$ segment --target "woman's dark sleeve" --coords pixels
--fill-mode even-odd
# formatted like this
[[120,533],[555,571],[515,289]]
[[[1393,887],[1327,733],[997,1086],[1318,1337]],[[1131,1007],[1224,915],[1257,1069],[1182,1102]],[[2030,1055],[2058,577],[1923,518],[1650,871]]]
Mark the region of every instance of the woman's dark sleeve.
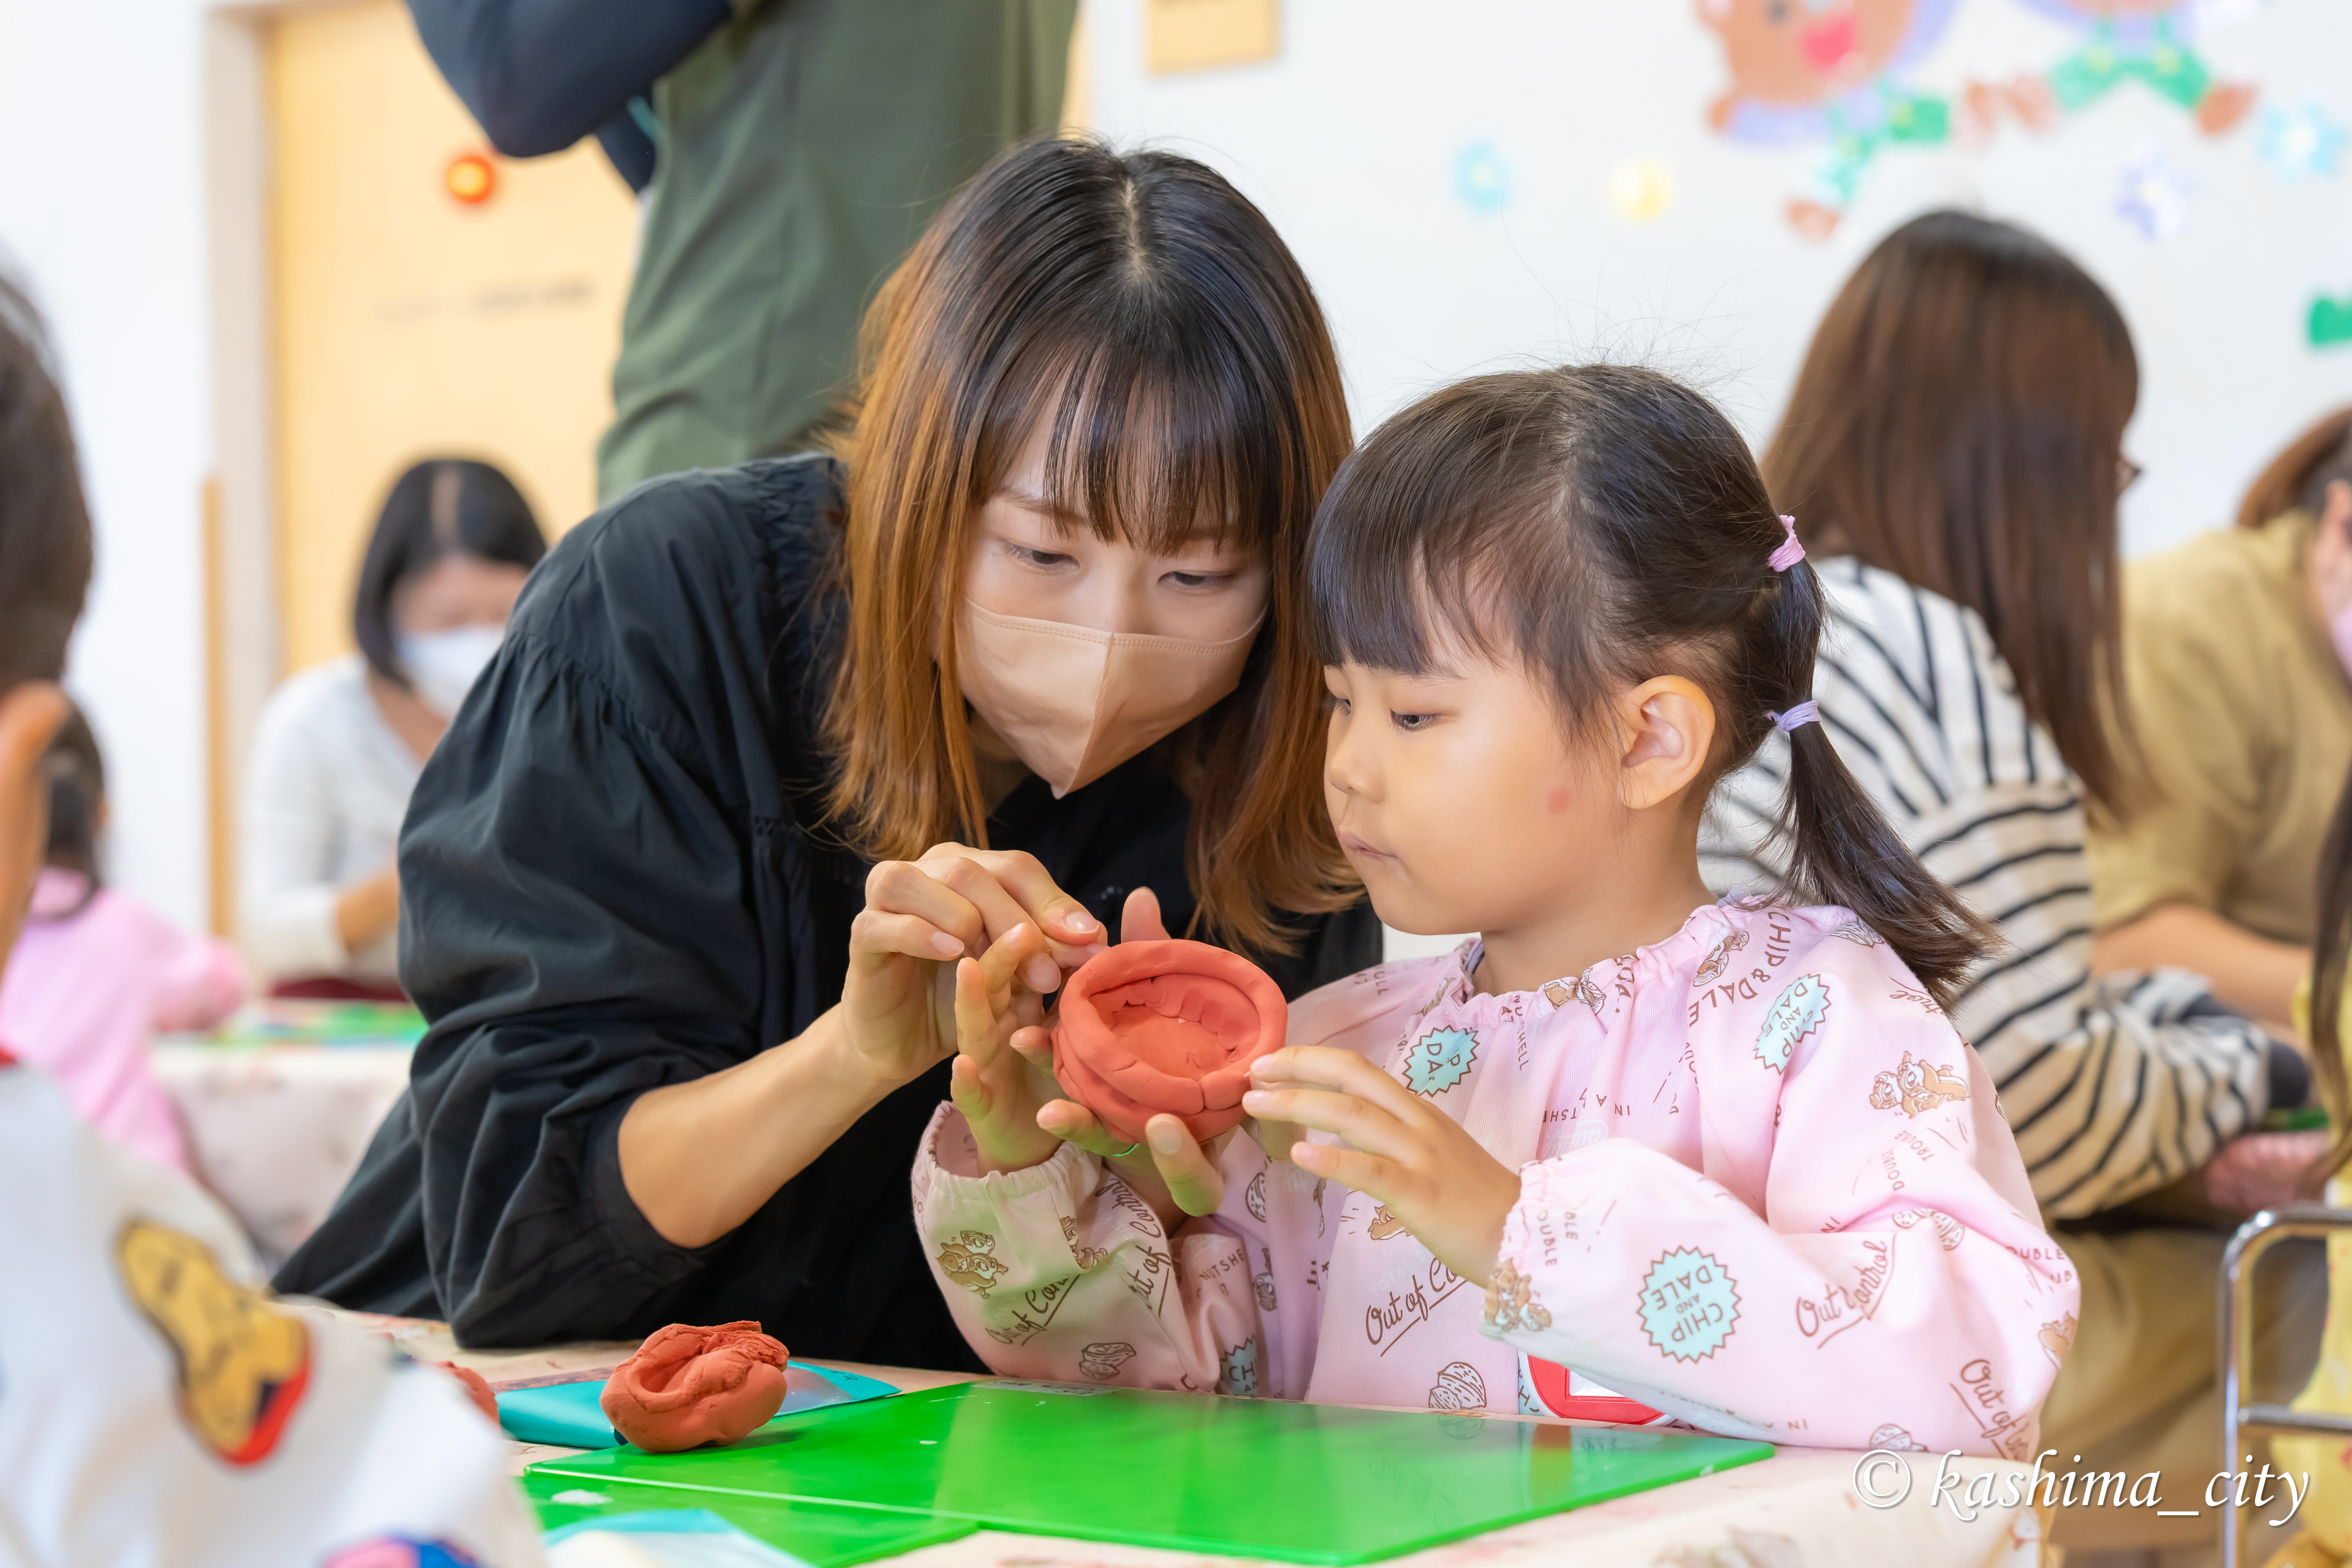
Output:
[[597,130],[699,46],[731,13],[727,0],[408,0],[424,47],[499,153],[524,158],[561,151]]
[[[702,1255],[662,1239],[627,1198],[615,1144],[620,1118],[639,1093],[731,1066],[775,1041],[755,1038],[763,959],[747,879],[753,854],[741,815],[695,762],[719,711],[684,707],[649,720],[562,643],[546,640],[519,625],[423,773],[401,842],[403,981],[431,1021],[411,1076],[426,1250],[439,1306],[465,1344],[518,1344],[637,1333],[658,1298],[695,1271]],[[626,647],[631,629],[614,626],[614,645]]]

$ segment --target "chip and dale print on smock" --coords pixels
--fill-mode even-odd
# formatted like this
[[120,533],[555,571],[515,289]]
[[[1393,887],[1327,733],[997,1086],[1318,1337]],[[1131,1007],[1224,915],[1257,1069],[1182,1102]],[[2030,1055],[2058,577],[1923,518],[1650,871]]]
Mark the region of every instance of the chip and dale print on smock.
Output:
[[1362,971],[1292,1005],[1287,1041],[1356,1049],[1444,1109],[1524,1179],[1491,1288],[1455,1277],[1369,1195],[1318,1181],[1238,1132],[1221,1152],[1226,1194],[1218,1211],[1165,1234],[1150,1207],[1096,1157],[1066,1144],[1041,1166],[982,1178],[961,1114],[941,1107],[912,1172],[916,1218],[938,1281],[977,1352],[1003,1374],[1361,1404],[1505,1410],[1542,1406],[1528,1359],[1574,1369],[1577,1395],[1611,1391],[1711,1431],[1820,1447],[1948,1449],[2027,1458],[2036,1448],[2035,1415],[2072,1336],[2079,1290],[2071,1265],[2041,1227],[2020,1159],[1979,1061],[1890,947],[1843,909],[1724,904],[1700,908],[1673,938],[1534,992],[1475,994],[1475,941],[1452,955]]

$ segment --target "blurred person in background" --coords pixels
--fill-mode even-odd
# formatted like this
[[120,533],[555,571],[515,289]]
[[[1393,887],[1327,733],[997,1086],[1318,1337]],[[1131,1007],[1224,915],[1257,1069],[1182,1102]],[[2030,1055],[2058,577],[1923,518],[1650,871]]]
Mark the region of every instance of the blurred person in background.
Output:
[[239,893],[245,949],[278,995],[397,1000],[398,884],[393,853],[420,770],[498,645],[524,581],[546,552],[546,541],[528,503],[507,476],[486,462],[435,458],[413,466],[393,485],[362,560],[352,627],[360,652],[296,674],[272,695],[261,714],[246,784]]
[[244,968],[228,944],[182,931],[145,904],[104,883],[99,847],[108,814],[103,759],[85,715],[71,709],[43,762],[48,794],[47,852],[12,963],[0,980],[0,1042],[55,1077],[86,1122],[127,1149],[184,1173],[189,1168],[181,1126],[151,1060],[151,1032],[208,1028],[232,1013],[244,996]]
[[[1951,1013],[1991,1073],[2043,1213],[2083,1280],[2080,1315],[2043,1325],[2043,1345],[2064,1364],[2042,1415],[2046,1441],[2097,1468],[2208,1476],[2220,1468],[2214,1287],[2230,1222],[2187,1224],[2127,1206],[2204,1173],[2273,1103],[2300,1105],[2309,1086],[2302,1058],[2218,1000],[2202,977],[2178,970],[2107,984],[2094,979],[2088,826],[2125,820],[2138,805],[2132,736],[2106,722],[2120,708],[2117,500],[2137,473],[2122,448],[2138,390],[2137,355],[2121,312],[2095,281],[2044,239],[2013,226],[1948,210],[1898,227],[1860,266],[1828,308],[1762,466],[1768,485],[1810,538],[1830,604],[1813,698],[1837,751],[1907,843],[2003,940],[1968,978]],[[1773,830],[1788,763],[1787,742],[1776,736],[1719,790],[1701,847],[1710,884],[1762,890],[1779,880],[1785,853]],[[2211,1538],[2212,1523],[2122,1508],[2064,1510],[2058,1538],[2074,1550],[2146,1548]],[[2305,1249],[2305,1269],[2263,1334],[2308,1352],[2320,1311],[2317,1260]]]
[[599,444],[599,494],[604,502],[660,474],[807,448],[818,424],[856,379],[856,336],[865,305],[944,199],[1003,148],[1059,123],[1076,0],[409,0],[425,48],[499,153],[520,158],[559,152],[593,132],[644,203],[644,225],[614,378],[615,419]]
[[2092,836],[2098,964],[2104,971],[2184,965],[2211,975],[2217,994],[2285,1036],[2294,992],[2311,968],[2318,908],[2312,876],[2338,790],[2352,759],[2352,408],[2325,417],[2283,451],[2248,489],[2233,531],[2207,533],[2130,566],[2125,575],[2125,648],[2134,714],[2155,787],[2147,810]]

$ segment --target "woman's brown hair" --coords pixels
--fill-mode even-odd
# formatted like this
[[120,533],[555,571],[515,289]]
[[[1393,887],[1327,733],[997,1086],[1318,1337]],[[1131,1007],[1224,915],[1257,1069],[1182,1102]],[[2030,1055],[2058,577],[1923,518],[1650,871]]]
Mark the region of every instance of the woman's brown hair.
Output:
[[2352,406],[2325,416],[2277,455],[2251,485],[2241,502],[2236,520],[2238,529],[2258,529],[2284,513],[2298,509],[2317,515],[2324,510],[2327,487],[2336,480],[2352,481]]
[[2311,1058],[2334,1129],[2330,1150],[2312,1176],[2321,1181],[2352,1163],[2352,1097],[2348,1097],[2343,1020],[2348,964],[2352,964],[2352,780],[2348,780],[2335,809],[2321,853],[2317,884],[2317,904],[2306,1031]]
[[2110,297],[2067,256],[2026,229],[1954,211],[1926,214],[1892,232],[1859,266],[1830,305],[1808,352],[1783,419],[1761,464],[1779,507],[1795,515],[1815,554],[1848,553],[1978,613],[2013,677],[2021,701],[2079,778],[2094,815],[2113,821],[2130,807],[2137,769],[2120,657],[2121,596],[2117,522],[2123,433],[2137,403],[2137,365],[2127,327]]
[[1164,742],[1161,754],[1192,802],[1186,865],[1204,933],[1264,952],[1288,946],[1279,914],[1339,908],[1357,895],[1321,800],[1321,674],[1305,639],[1304,551],[1314,508],[1351,441],[1341,379],[1321,310],[1302,271],[1262,214],[1221,177],[1199,163],[1160,152],[1118,153],[1092,140],[1054,140],[1015,147],[982,173],[940,212],[877,299],[862,329],[860,388],[835,450],[848,467],[843,561],[849,599],[845,644],[824,723],[838,768],[830,805],[843,836],[872,858],[908,858],[944,838],[985,845],[987,814],[957,672],[956,612],[972,522],[1041,419],[1052,419],[1045,473],[1055,510],[1149,549],[1168,549],[1203,526],[1262,550],[1272,573],[1269,610],[1237,690]]

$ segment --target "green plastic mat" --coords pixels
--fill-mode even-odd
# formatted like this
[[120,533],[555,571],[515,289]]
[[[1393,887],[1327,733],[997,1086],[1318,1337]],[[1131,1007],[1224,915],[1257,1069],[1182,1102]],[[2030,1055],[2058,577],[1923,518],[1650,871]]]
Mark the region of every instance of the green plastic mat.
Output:
[[[821,1568],[839,1568],[960,1538],[979,1527],[968,1520],[930,1518],[858,1508],[766,1498],[703,1494],[690,1500],[693,1507],[706,1508],[749,1534]],[[592,1484],[576,1478],[535,1469],[525,1473],[521,1484],[546,1531],[599,1518],[677,1508],[682,1495],[677,1489],[603,1480]]]
[[1563,1426],[1446,1415],[1382,1412],[1295,1403],[1001,1380],[915,1393],[790,1417],[734,1446],[657,1457],[627,1446],[541,1462],[529,1475],[598,1491],[628,1482],[726,1513],[719,1499],[782,1500],[1034,1533],[1310,1563],[1349,1565],[1394,1555],[1769,1458],[1773,1447],[1759,1442],[1646,1430]]

